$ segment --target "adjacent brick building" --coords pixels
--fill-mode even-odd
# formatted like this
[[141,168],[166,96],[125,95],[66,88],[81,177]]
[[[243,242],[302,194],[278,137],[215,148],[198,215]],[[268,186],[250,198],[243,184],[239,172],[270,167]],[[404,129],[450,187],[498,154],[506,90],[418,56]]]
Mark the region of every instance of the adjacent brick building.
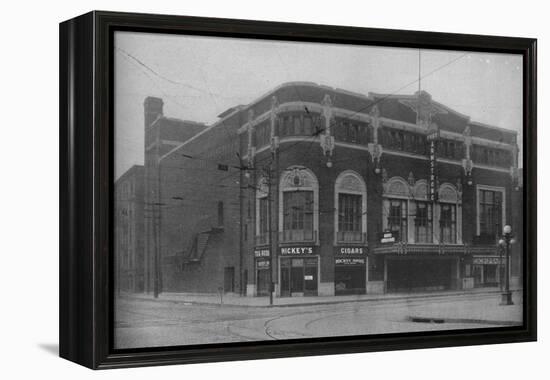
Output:
[[115,260],[116,280],[115,287],[118,292],[143,292],[145,288],[145,282],[144,219],[144,167],[140,165],[134,165],[118,178],[115,185]]
[[[497,245],[504,223],[521,230],[521,184],[518,180],[516,132],[479,123],[435,101],[424,91],[410,95],[360,94],[310,83],[283,84],[245,106],[236,106],[219,115],[219,121],[209,126],[163,118],[161,99],[148,98],[145,103],[145,206],[151,212],[145,228],[146,247],[147,289],[189,292],[233,292],[251,296],[268,294],[271,281],[277,296],[330,295],[452,289],[467,289],[480,286],[498,286],[504,270],[502,251]],[[521,241],[513,247],[512,276],[517,283],[521,266]]]

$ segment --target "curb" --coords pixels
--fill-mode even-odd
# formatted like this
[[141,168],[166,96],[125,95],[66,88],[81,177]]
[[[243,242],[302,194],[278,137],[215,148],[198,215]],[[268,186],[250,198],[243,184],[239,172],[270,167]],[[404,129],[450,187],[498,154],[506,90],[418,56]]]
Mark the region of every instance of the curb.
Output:
[[[383,301],[387,302],[396,301],[421,299],[438,298],[453,297],[469,295],[488,295],[501,293],[501,290],[490,290],[492,291],[478,292],[465,292],[444,294],[440,293],[416,295],[407,295],[391,297],[381,297],[364,299],[348,300],[334,300],[314,302],[306,302],[286,304],[262,305],[252,305],[228,303],[221,304],[218,302],[193,301],[187,300],[165,299],[158,299],[158,301],[196,305],[230,307],[253,308],[303,307],[306,306],[325,305],[351,303],[368,302],[379,302]],[[126,295],[123,297],[143,301],[154,301],[154,298],[145,298],[136,296]],[[512,290],[516,293],[522,290]]]
[[478,319],[456,318],[434,317],[409,316],[405,319],[411,322],[422,323],[434,323],[438,324],[449,323],[475,324],[482,324],[504,326],[521,326],[523,322],[513,321],[506,321],[488,320]]

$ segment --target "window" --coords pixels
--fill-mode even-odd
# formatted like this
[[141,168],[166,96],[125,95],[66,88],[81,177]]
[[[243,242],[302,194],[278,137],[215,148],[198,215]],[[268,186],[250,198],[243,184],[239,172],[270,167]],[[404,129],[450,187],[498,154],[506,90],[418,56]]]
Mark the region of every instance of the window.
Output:
[[269,230],[268,207],[268,197],[258,198],[259,204],[259,235],[263,236],[267,234]]
[[257,147],[261,147],[266,145],[269,143],[270,135],[270,125],[267,123],[262,123],[262,124],[258,126],[256,130],[257,134],[256,141],[256,145]]
[[217,207],[218,225],[219,226],[223,226],[224,222],[224,206],[223,201],[219,201]]
[[278,228],[280,241],[284,242],[311,241],[317,241],[318,217],[318,183],[314,174],[308,169],[304,167],[293,166],[285,170],[279,186],[279,209]]
[[397,232],[400,240],[403,241],[407,241],[407,215],[408,217],[407,200],[389,199],[389,206],[387,224],[389,229],[393,232]]
[[364,241],[366,230],[366,186],[361,176],[353,171],[349,170],[341,173],[337,178],[335,182],[335,203],[336,207],[335,220],[336,240],[340,243],[360,243]]
[[452,159],[456,159],[457,157],[457,145],[455,142],[451,141],[446,141],[444,140],[440,142],[440,152],[439,150],[440,155],[446,158]]
[[291,117],[289,116],[283,116],[282,119],[280,135],[282,136],[286,136],[291,134],[290,128],[291,126]]
[[415,148],[415,152],[419,154],[425,155],[427,152],[426,145],[426,141],[424,137],[425,136],[417,135],[416,134]]
[[400,131],[391,130],[389,133],[390,139],[389,144],[391,148],[399,150],[404,150],[404,132]]
[[348,141],[354,143],[358,142],[359,129],[359,125],[355,124],[348,124]]
[[304,119],[304,134],[310,136],[308,135],[313,135],[313,125],[311,116],[305,116]]
[[432,236],[433,236],[432,221],[432,204],[427,202],[416,202],[415,229],[415,241],[418,243],[430,243],[433,241]]
[[338,239],[340,241],[362,241],[362,195],[340,193],[338,196],[338,230],[339,234]]
[[500,234],[502,227],[502,191],[483,190],[479,189],[479,221],[480,235],[496,239],[496,237]]
[[440,203],[440,239],[442,243],[453,244],[457,242],[456,235],[456,205],[452,204]]
[[298,136],[303,134],[302,124],[301,121],[301,117],[299,116],[295,116],[293,117],[294,135],[298,135]]
[[284,207],[283,212],[284,241],[296,241],[313,240],[313,191],[292,191],[290,192],[285,192],[283,198]]
[[[286,191],[283,196],[283,224],[285,232],[293,233],[298,240],[308,239],[308,236],[312,235],[313,229],[313,191]],[[298,238],[302,235],[305,236],[301,239]]]

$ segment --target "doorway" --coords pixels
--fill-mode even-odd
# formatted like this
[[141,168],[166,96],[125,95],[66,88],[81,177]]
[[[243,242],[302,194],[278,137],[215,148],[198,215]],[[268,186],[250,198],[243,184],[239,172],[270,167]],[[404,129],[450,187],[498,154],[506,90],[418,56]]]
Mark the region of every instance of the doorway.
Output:
[[281,291],[280,292],[282,297],[295,296],[316,296],[318,292],[318,261],[317,257],[301,257],[299,258],[281,258],[280,265]]
[[233,293],[235,290],[235,271],[234,267],[225,267],[224,270],[224,293]]

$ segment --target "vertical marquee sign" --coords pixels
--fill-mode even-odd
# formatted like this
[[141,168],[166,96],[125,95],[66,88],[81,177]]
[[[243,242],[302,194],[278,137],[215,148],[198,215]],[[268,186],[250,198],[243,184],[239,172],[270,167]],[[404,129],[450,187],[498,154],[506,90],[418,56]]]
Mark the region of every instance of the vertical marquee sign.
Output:
[[427,139],[429,143],[429,198],[431,202],[436,202],[437,188],[436,165],[436,155],[437,141],[439,137],[439,130],[436,124],[432,123],[427,135]]

